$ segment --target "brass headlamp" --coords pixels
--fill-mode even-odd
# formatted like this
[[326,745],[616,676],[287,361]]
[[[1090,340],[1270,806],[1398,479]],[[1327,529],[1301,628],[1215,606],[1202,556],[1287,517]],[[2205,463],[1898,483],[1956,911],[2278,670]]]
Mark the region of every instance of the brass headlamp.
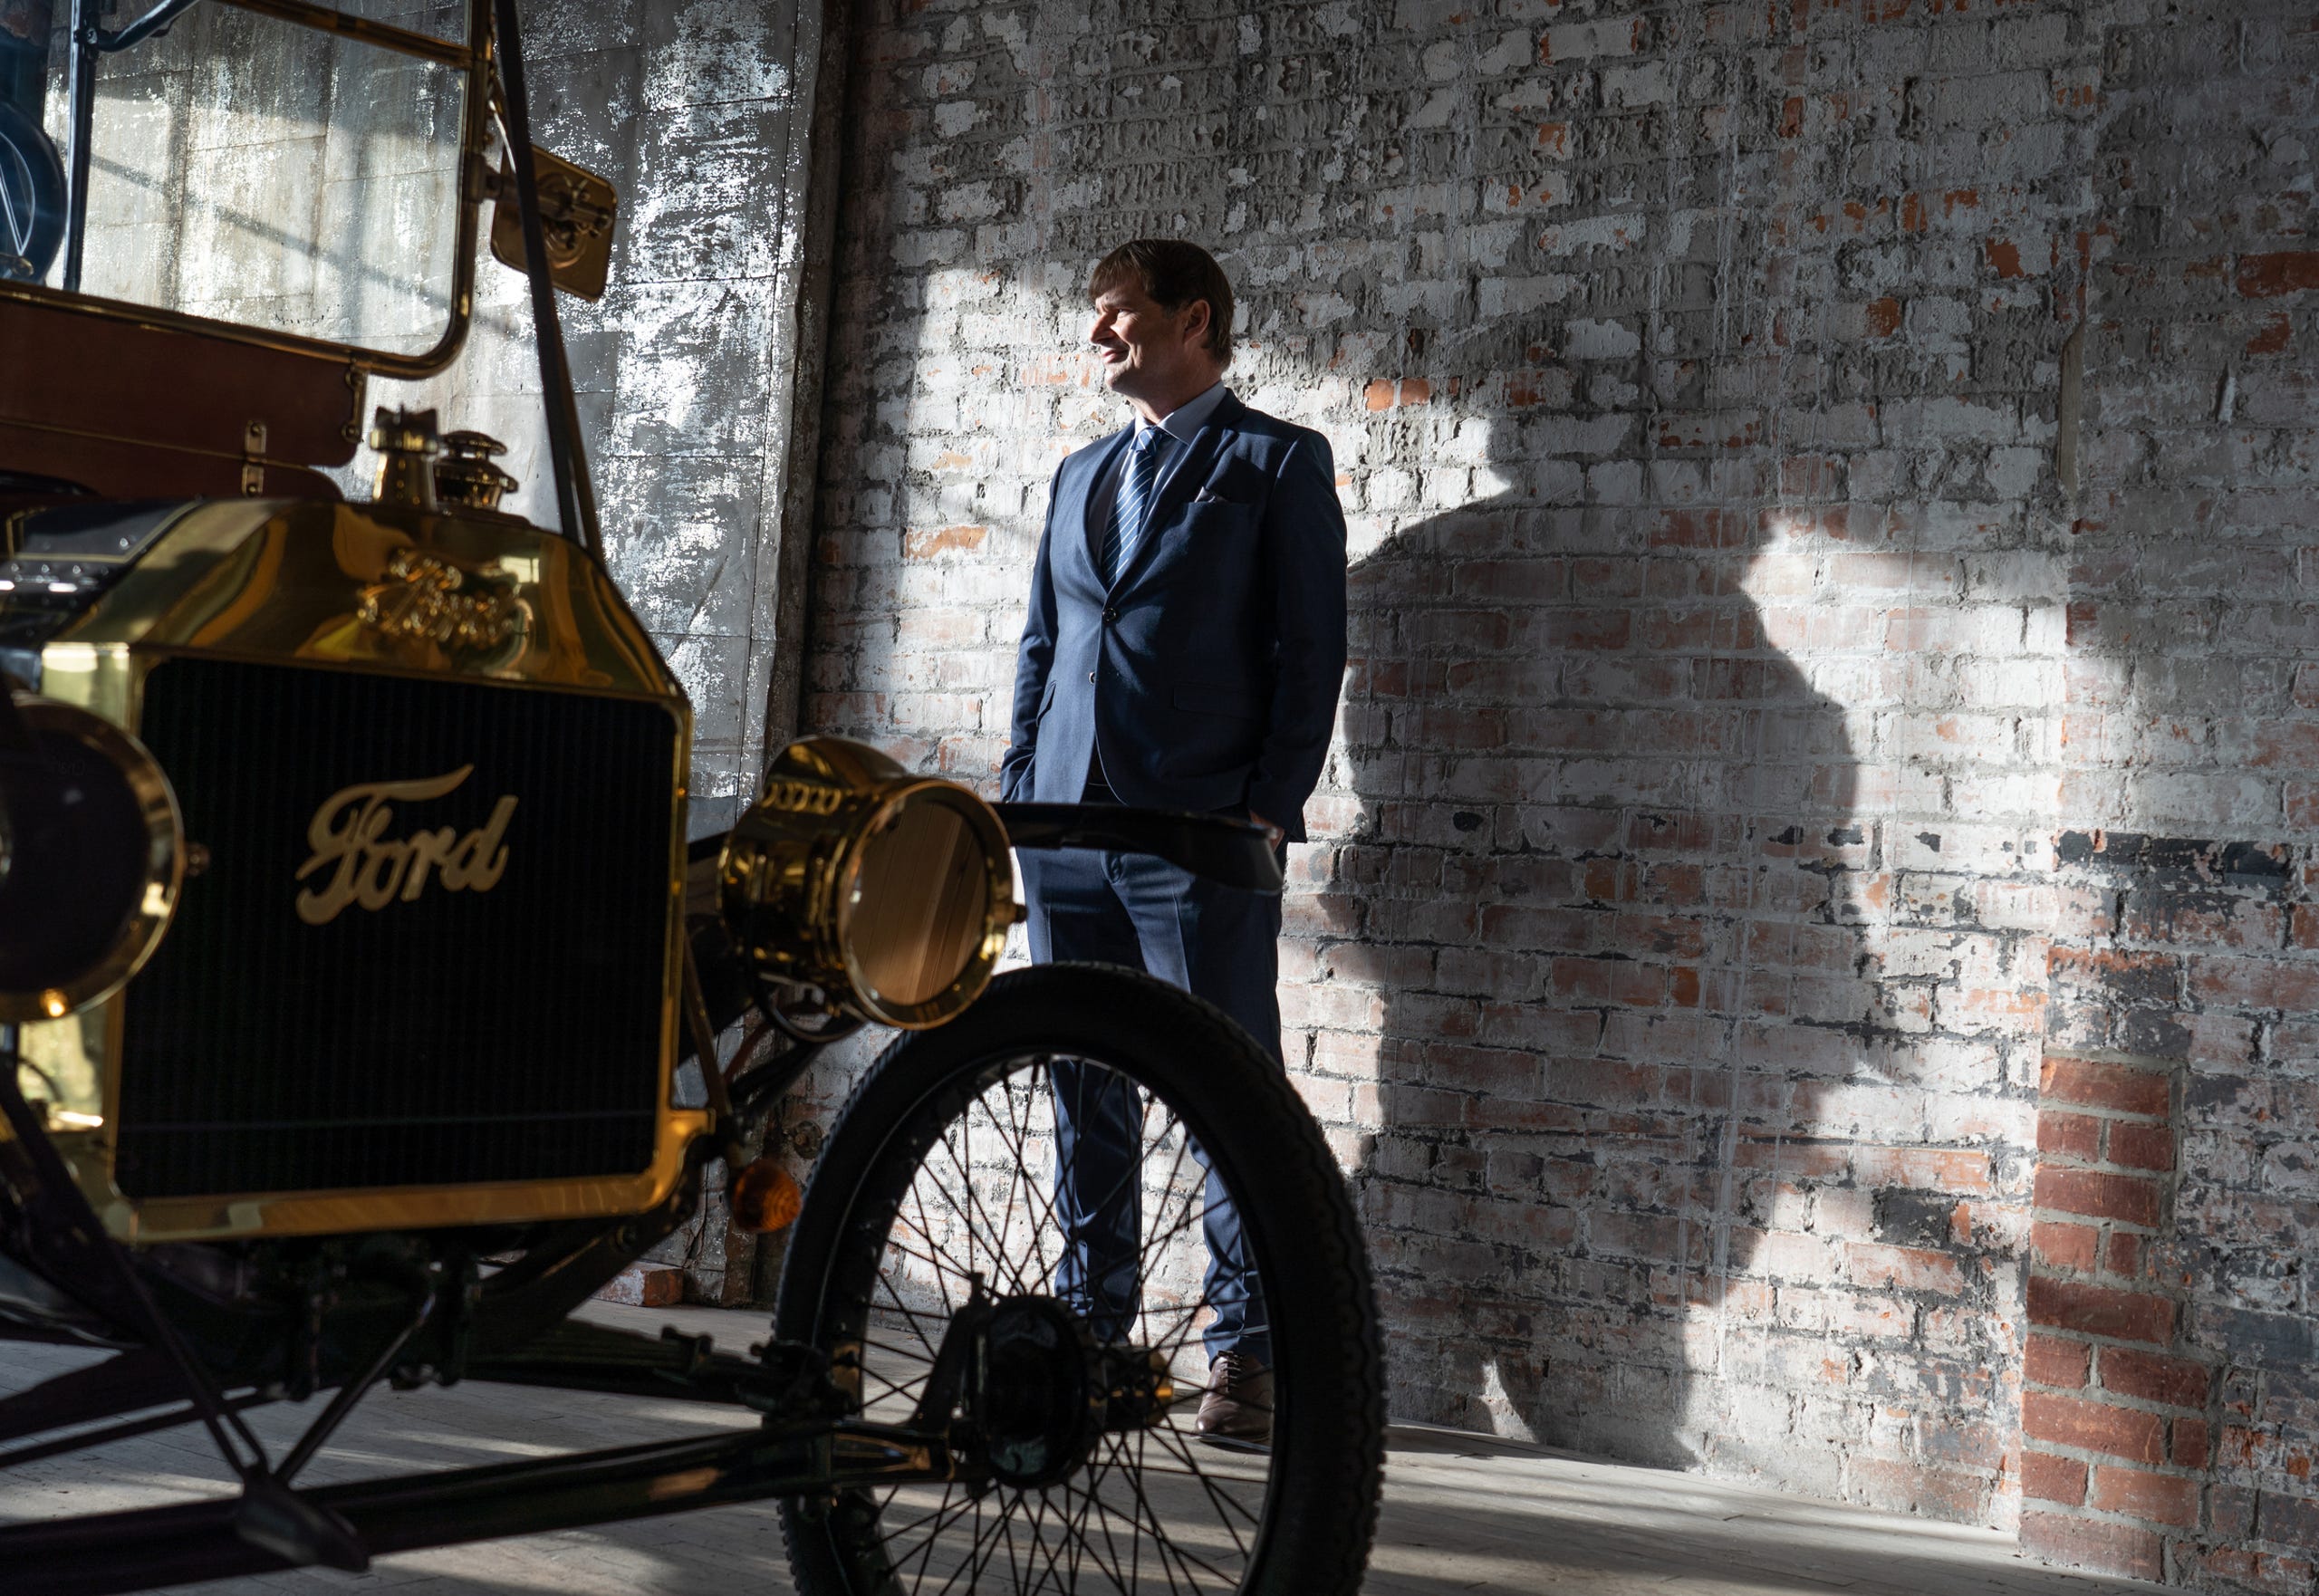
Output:
[[824,1012],[908,1029],[938,1026],[967,1007],[986,985],[1015,915],[1007,836],[994,811],[976,794],[955,783],[913,775],[874,748],[839,738],[813,737],[792,744],[773,764],[762,796],[730,832],[719,860],[719,901],[725,925],[758,979],[798,994],[813,987]]
[[17,691],[0,741],[0,1023],[60,1020],[119,988],[157,947],[174,912],[185,869],[185,848],[178,803],[165,774],[138,739],[83,708]]

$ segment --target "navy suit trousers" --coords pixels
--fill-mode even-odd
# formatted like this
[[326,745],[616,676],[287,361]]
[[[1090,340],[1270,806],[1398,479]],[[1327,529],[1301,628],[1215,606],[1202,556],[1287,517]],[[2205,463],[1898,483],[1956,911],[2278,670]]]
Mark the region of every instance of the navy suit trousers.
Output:
[[[1092,960],[1140,969],[1216,1004],[1244,1027],[1279,1064],[1281,1046],[1276,992],[1280,899],[1212,883],[1151,856],[1110,851],[1025,850],[1018,855],[1030,910],[1027,928],[1034,961]],[[1107,1340],[1128,1338],[1140,1292],[1140,1194],[1135,1162],[1145,1130],[1136,1114],[1133,1090],[1114,1076],[1065,1061],[1053,1066],[1058,1146],[1057,1216],[1066,1235],[1057,1289]],[[1233,1348],[1268,1365],[1272,1362],[1268,1322],[1256,1270],[1228,1195],[1196,1141],[1191,1149],[1206,1173],[1207,1297],[1217,1316],[1203,1334],[1210,1360]]]

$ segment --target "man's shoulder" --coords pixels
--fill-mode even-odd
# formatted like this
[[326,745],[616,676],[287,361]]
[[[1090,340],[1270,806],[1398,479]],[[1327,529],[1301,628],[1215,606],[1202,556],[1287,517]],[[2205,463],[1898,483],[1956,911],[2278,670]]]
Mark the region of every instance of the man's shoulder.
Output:
[[1262,454],[1275,455],[1300,445],[1313,452],[1316,459],[1328,462],[1333,453],[1325,437],[1316,430],[1260,410],[1241,401],[1229,423]]

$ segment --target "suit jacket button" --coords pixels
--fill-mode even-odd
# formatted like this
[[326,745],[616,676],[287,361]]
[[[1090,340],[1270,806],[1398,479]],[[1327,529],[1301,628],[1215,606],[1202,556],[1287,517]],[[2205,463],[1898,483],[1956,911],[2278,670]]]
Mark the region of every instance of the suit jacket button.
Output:
[[1092,685],[1097,681],[1097,675],[1095,671],[1091,671],[1087,678]]
[[1103,613],[1103,620],[1107,622],[1116,622],[1118,619],[1118,611],[1114,608],[1107,608]]

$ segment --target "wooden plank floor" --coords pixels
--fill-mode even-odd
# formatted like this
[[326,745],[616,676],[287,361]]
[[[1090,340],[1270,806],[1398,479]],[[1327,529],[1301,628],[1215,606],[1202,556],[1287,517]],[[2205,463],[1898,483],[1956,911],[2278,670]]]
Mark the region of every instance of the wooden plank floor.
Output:
[[[1905,1518],[1418,1427],[1395,1427],[1381,1534],[1366,1590],[1370,1596],[1525,1596],[1543,1591],[1650,1596],[2101,1596],[2157,1589],[2036,1569],[2015,1559],[2005,1538],[1989,1532]],[[393,1557],[361,1576],[318,1571],[189,1586],[203,1596],[311,1596],[370,1590],[420,1596],[791,1596],[774,1508],[766,1505]],[[433,1466],[464,1466],[635,1441],[755,1418],[697,1406],[467,1383],[447,1390],[378,1394],[303,1477],[311,1483]],[[219,1492],[225,1472],[197,1427],[35,1464],[0,1476],[0,1521],[34,1519],[149,1505]],[[766,1334],[763,1315],[704,1310],[647,1310],[595,1304],[589,1316],[650,1331],[671,1321],[736,1351]],[[87,1353],[0,1343],[0,1390],[14,1390],[88,1360]],[[276,1451],[305,1421],[299,1409],[257,1412],[253,1425]]]

